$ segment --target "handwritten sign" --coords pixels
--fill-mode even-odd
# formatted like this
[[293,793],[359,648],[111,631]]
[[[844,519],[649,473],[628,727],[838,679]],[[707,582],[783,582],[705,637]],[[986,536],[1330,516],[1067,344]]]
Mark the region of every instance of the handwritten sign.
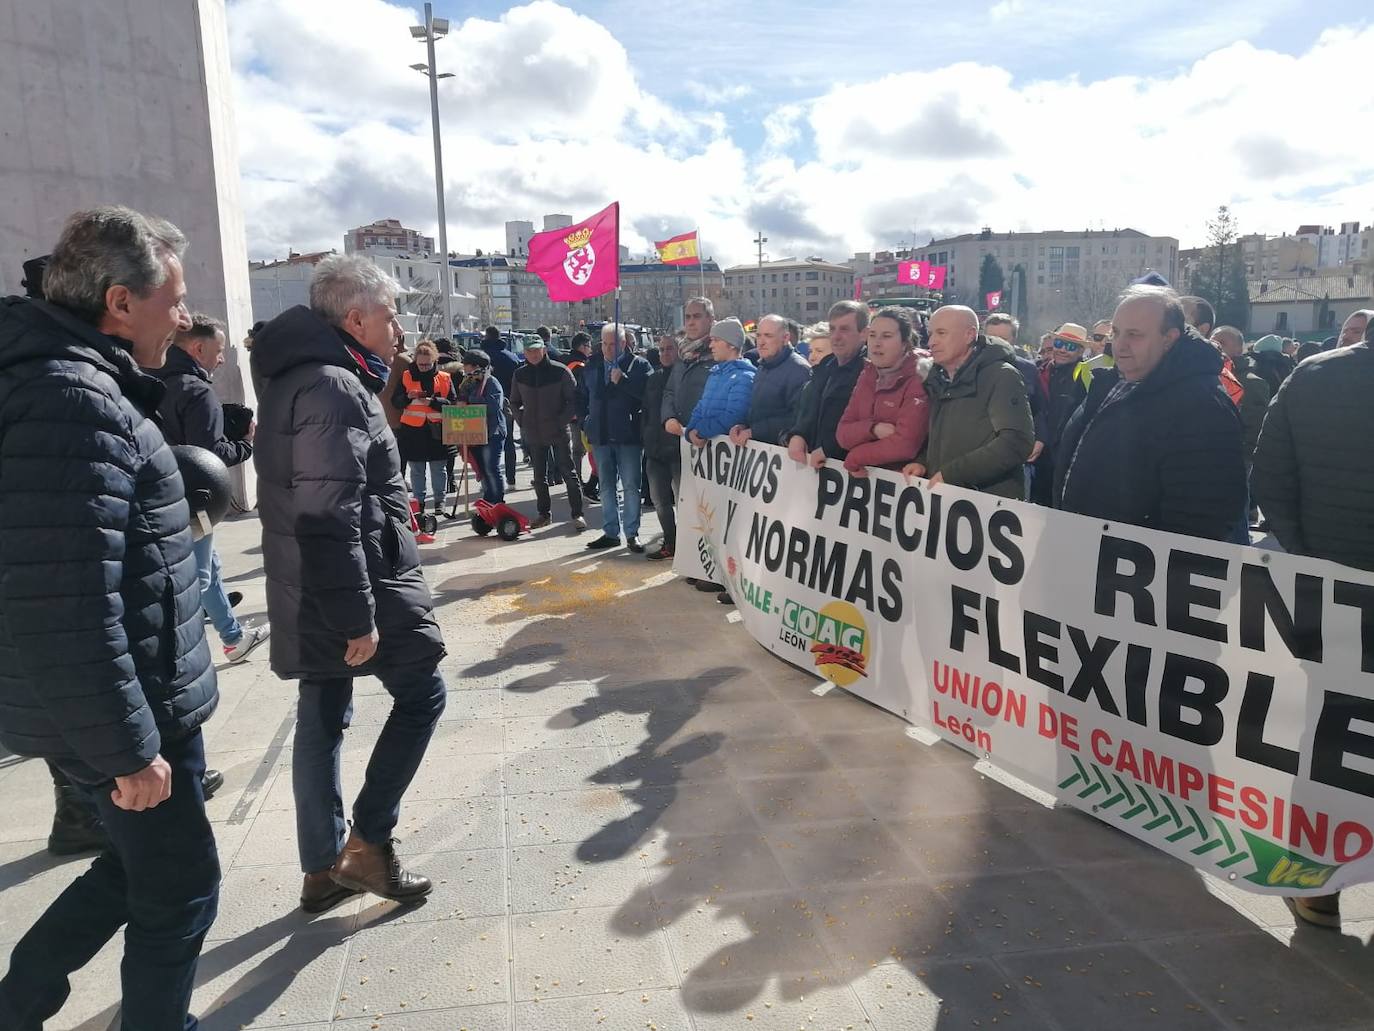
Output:
[[471,446],[485,445],[488,441],[488,430],[485,403],[472,405],[444,406],[442,411],[443,441],[444,445]]

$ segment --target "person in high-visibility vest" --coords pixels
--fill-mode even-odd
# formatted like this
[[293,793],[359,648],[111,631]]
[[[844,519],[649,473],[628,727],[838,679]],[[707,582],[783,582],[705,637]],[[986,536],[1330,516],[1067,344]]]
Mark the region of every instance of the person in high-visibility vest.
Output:
[[402,460],[408,464],[413,495],[423,513],[427,497],[426,472],[434,494],[434,512],[441,512],[447,491],[449,448],[444,445],[442,437],[442,407],[456,402],[456,384],[449,373],[438,368],[438,349],[430,340],[422,340],[416,345],[413,363],[403,371],[392,393],[392,403],[402,412],[395,433]]

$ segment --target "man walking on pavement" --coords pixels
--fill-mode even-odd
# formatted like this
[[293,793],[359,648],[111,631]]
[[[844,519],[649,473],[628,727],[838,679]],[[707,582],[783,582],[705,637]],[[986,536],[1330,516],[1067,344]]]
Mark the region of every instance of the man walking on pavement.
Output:
[[513,376],[510,404],[532,458],[538,515],[530,524],[531,530],[547,526],[551,521],[550,479],[555,475],[565,483],[572,522],[579,533],[586,528],[580,482],[573,469],[569,428],[577,421],[576,381],[568,367],[550,357],[543,337],[537,337],[525,346],[526,362],[517,368]]
[[[410,524],[408,497],[397,448],[378,398],[396,349],[396,282],[363,257],[336,255],[319,262],[310,285],[310,307],[293,306],[259,332],[252,359],[269,382],[262,400],[254,461],[258,477],[268,608],[272,619],[271,666],[279,678],[300,680],[292,766],[299,853],[304,880],[300,904],[309,913],[323,912],[362,890],[400,902],[412,902],[431,891],[430,880],[402,868],[392,842],[402,798],[418,769],[445,704],[445,685],[437,667],[445,652]],[[352,831],[346,824],[340,777],[342,738],[351,718],[354,677],[376,675],[393,701],[353,807]]]
[[175,331],[190,327],[180,258],[186,239],[173,224],[121,207],[103,207],[70,217],[45,272],[46,301],[10,297],[0,302],[0,727],[0,743],[17,754],[46,758],[90,792],[110,842],[15,945],[0,987],[0,1026],[9,1031],[39,1031],[71,994],[70,979],[126,924],[121,978],[124,1028],[193,1030],[199,1025],[188,1013],[201,945],[216,915],[221,868],[202,793],[205,753],[201,727],[215,711],[219,696],[204,627],[184,486],[176,459],[154,420],[164,386],[139,368],[160,368]]
[[[589,439],[593,447],[601,487],[603,518],[603,535],[585,546],[590,549],[598,550],[619,546],[622,525],[627,545],[632,552],[642,553],[645,549],[638,539],[640,524],[640,473],[642,450],[641,418],[644,392],[649,370],[648,360],[633,354],[631,334],[626,327],[608,323],[602,329],[602,359],[588,367],[586,378],[587,393],[585,419]],[[617,483],[621,487],[621,498],[617,501]]]
[[[211,376],[222,363],[227,340],[223,324],[208,315],[194,314],[189,329],[178,331],[162,368],[144,370],[162,381],[166,391],[158,409],[164,435],[169,444],[201,447],[214,453],[228,468],[242,463],[252,455],[254,426],[250,425],[246,439],[230,441],[225,437],[223,407],[211,385]],[[270,623],[244,628],[235,616],[223,584],[220,559],[214,547],[214,535],[206,533],[194,545],[203,606],[221,641],[225,658],[231,663],[240,663],[270,635]]]

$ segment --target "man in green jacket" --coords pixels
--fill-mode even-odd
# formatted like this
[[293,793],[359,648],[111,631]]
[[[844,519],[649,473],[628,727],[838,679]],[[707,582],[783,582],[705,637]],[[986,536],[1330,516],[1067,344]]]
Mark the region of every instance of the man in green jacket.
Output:
[[932,486],[944,482],[1018,500],[1024,500],[1024,480],[1021,468],[1034,446],[1034,427],[1022,377],[1014,363],[1012,349],[1002,341],[981,335],[976,312],[964,306],[945,306],[931,316],[929,346],[936,365],[925,384],[932,403],[930,429],[924,449],[918,459],[903,470],[907,476],[929,476]]

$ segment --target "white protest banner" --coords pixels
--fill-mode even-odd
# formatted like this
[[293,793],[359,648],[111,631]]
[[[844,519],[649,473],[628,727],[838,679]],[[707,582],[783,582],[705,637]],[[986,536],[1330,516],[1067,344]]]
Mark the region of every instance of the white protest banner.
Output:
[[780,448],[716,439],[701,449],[684,446],[676,571],[728,585],[749,632],[771,651],[919,725],[926,726],[1052,795],[1181,859],[1256,892],[1317,895],[1374,879],[1374,577],[1336,564],[1098,521],[876,470],[853,478],[835,461],[816,471],[793,462]]

